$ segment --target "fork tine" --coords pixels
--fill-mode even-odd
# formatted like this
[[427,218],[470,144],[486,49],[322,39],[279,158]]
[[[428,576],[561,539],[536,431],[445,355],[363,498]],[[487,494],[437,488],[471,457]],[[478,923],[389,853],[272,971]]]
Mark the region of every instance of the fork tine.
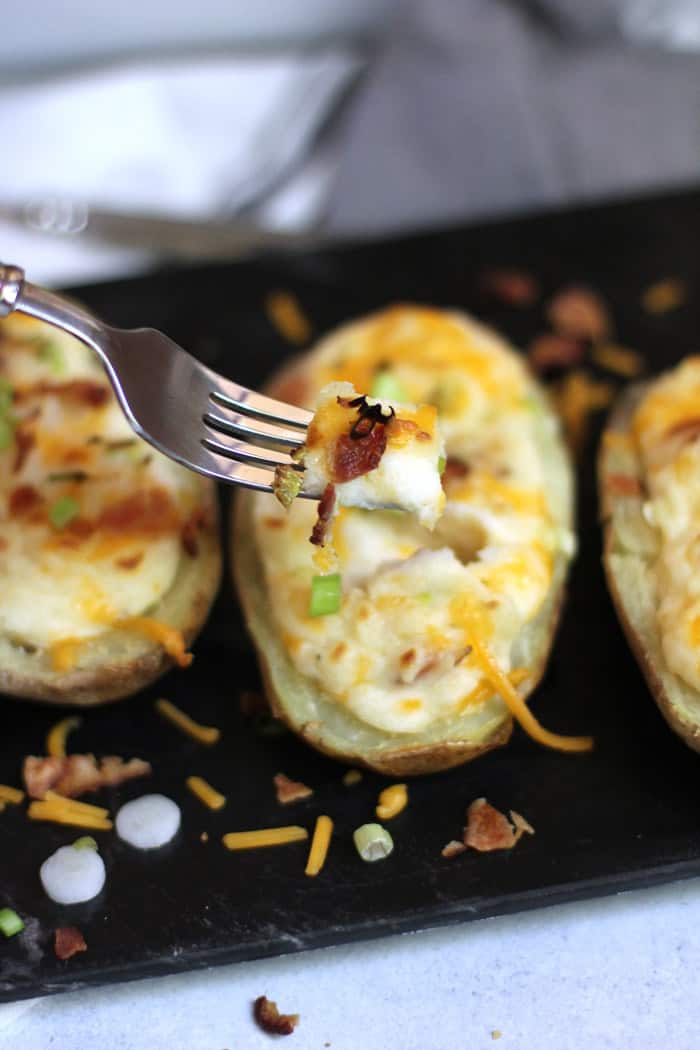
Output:
[[301,434],[295,435],[286,433],[276,426],[269,426],[261,422],[257,423],[257,428],[247,426],[245,422],[240,422],[234,418],[230,420],[207,411],[202,418],[205,425],[216,431],[241,439],[250,444],[273,450],[291,450],[301,447],[305,440]]
[[262,422],[303,430],[307,428],[312,417],[312,413],[265,396],[244,387],[237,387],[232,384],[227,384],[228,389],[224,389],[221,382],[210,394],[211,400],[221,407]]
[[303,471],[303,466],[295,463],[288,456],[268,450],[267,455],[259,455],[255,447],[243,442],[238,441],[228,442],[223,439],[217,440],[208,437],[204,437],[201,442],[204,447],[215,453],[248,465],[274,471],[277,466],[288,466],[299,471]]

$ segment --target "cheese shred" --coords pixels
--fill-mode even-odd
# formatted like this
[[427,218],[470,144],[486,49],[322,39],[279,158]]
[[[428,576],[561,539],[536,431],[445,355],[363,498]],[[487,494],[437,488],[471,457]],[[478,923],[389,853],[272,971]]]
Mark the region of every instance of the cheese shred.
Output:
[[222,838],[223,844],[230,850],[241,850],[268,847],[303,841],[308,839],[308,831],[300,826],[285,826],[280,827],[248,831],[227,833]]
[[384,821],[391,819],[399,814],[406,806],[408,802],[408,796],[407,787],[405,783],[400,783],[389,786],[380,793],[375,812],[378,820]]
[[202,744],[212,745],[218,742],[221,736],[221,732],[217,727],[205,726],[196,722],[167,699],[159,699],[155,705],[159,713],[184,733]]
[[111,830],[113,825],[111,820],[90,815],[64,806],[52,801],[35,801],[30,804],[27,813],[29,819],[33,820],[54,822],[59,824],[73,826],[95,830]]
[[214,789],[209,783],[199,776],[189,776],[186,781],[187,786],[192,793],[205,805],[210,809],[216,811],[224,807],[227,801],[225,796]]
[[179,667],[186,668],[192,663],[193,655],[187,651],[183,635],[179,629],[150,617],[138,616],[133,616],[117,620],[113,624],[114,628],[130,631],[139,634],[160,645]]
[[0,801],[16,805],[22,802],[25,796],[24,792],[21,790],[8,785],[0,784]]
[[110,813],[108,809],[63,796],[51,790],[47,790],[43,797],[43,801],[52,802],[67,810],[98,818],[108,818]]
[[317,819],[305,871],[306,876],[317,876],[324,865],[327,856],[333,829],[333,821],[326,815],[321,815]]
[[51,757],[66,758],[66,743],[68,734],[81,725],[82,721],[80,717],[73,716],[65,718],[57,723],[49,730],[46,740],[46,754]]
[[292,343],[303,344],[309,340],[311,333],[311,327],[298,302],[292,294],[282,291],[275,291],[268,295],[266,301],[266,312],[271,322],[285,339]]
[[475,632],[467,631],[468,641],[472,646],[474,656],[483,673],[503,700],[513,717],[533,740],[554,749],[567,752],[577,752],[590,751],[593,747],[593,738],[588,736],[565,736],[551,732],[542,727],[532,713],[507,676],[500,670],[491,654],[478,638]]

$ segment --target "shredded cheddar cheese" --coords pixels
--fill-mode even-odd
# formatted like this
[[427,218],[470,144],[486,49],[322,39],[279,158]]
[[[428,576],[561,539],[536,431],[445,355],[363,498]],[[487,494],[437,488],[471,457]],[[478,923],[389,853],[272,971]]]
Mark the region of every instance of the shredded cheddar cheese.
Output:
[[399,814],[406,807],[408,800],[407,786],[403,783],[392,785],[381,792],[379,796],[378,804],[375,811],[378,819],[383,821],[391,819]]
[[29,819],[33,820],[54,822],[59,824],[99,830],[111,830],[113,825],[111,820],[90,815],[71,808],[65,807],[49,801],[35,801],[30,804],[27,813]]
[[155,705],[159,713],[183,732],[202,744],[213,745],[219,741],[222,732],[216,727],[205,726],[196,722],[167,699],[159,699]]
[[180,630],[150,617],[140,616],[134,616],[116,620],[113,624],[114,628],[128,630],[142,635],[150,640],[160,644],[166,652],[175,662],[178,666],[184,668],[189,666],[193,659],[193,655],[187,651],[183,635]]
[[51,802],[64,809],[88,816],[92,816],[96,818],[108,818],[110,813],[108,809],[63,796],[49,789],[45,793],[42,801]]
[[305,871],[305,875],[315,877],[322,869],[326,859],[333,830],[333,821],[326,815],[320,815],[317,819]]
[[298,302],[292,294],[282,291],[276,291],[269,294],[266,299],[266,311],[270,320],[284,338],[293,343],[302,344],[309,340],[311,333],[311,327]]
[[24,792],[21,790],[4,784],[0,784],[0,801],[16,805],[21,803],[25,796]]
[[83,642],[78,639],[69,638],[52,644],[49,649],[49,654],[52,670],[64,673],[73,669],[77,662],[79,650]]
[[308,831],[300,826],[284,826],[280,827],[248,831],[227,833],[222,838],[223,844],[230,850],[240,850],[269,847],[308,840]]
[[186,781],[187,786],[192,793],[204,804],[212,810],[217,811],[224,807],[227,801],[225,796],[217,791],[205,780],[198,776],[189,776]]
[[46,752],[48,756],[62,758],[66,757],[66,743],[68,734],[74,729],[78,728],[83,720],[79,717],[73,716],[62,719],[49,730],[46,740]]

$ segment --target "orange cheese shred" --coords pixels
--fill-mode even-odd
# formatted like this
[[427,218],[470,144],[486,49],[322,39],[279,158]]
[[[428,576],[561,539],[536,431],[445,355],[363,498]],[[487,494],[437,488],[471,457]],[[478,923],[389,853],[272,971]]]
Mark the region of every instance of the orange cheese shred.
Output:
[[316,821],[313,837],[305,870],[305,874],[312,877],[316,876],[324,866],[328,851],[333,830],[333,821],[326,815],[320,815]]
[[189,776],[186,781],[187,786],[192,793],[205,805],[212,810],[216,811],[224,807],[226,803],[226,797],[215,789],[205,780],[198,776]]
[[274,291],[268,295],[265,303],[267,315],[272,323],[284,338],[293,343],[300,344],[307,342],[311,334],[311,327],[298,302],[292,294],[282,291]]
[[116,629],[121,629],[137,633],[161,645],[166,652],[175,662],[180,667],[188,667],[193,659],[193,655],[187,651],[183,635],[180,630],[150,617],[134,616],[117,620],[111,625]]
[[52,670],[59,672],[66,672],[71,670],[76,666],[79,650],[82,643],[79,639],[68,638],[52,644],[49,650],[49,654]]
[[73,716],[62,719],[58,722],[49,730],[46,740],[46,755],[53,757],[63,758],[67,757],[66,748],[67,735],[74,729],[78,728],[83,720],[79,717]]
[[221,733],[217,727],[206,726],[199,724],[169,701],[165,699],[159,699],[155,705],[158,712],[180,730],[199,742],[208,745],[213,745],[220,739]]
[[53,822],[59,824],[87,828],[94,830],[111,830],[113,826],[111,820],[84,813],[57,803],[53,801],[35,801],[30,804],[27,813],[29,819],[34,820]]
[[284,826],[274,828],[228,833],[222,837],[223,844],[230,850],[239,850],[268,847],[308,840],[308,833],[306,829],[300,826]]
[[8,803],[16,805],[21,803],[25,796],[24,792],[21,790],[8,785],[0,784],[0,801],[3,803]]

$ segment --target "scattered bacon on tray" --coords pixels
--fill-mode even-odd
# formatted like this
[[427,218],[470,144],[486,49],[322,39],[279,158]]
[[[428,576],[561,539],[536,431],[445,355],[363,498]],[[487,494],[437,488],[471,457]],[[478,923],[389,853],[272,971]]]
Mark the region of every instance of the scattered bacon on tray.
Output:
[[287,804],[307,798],[313,795],[313,789],[309,787],[301,782],[294,781],[289,778],[283,773],[277,773],[273,778],[276,791],[277,800],[282,804]]
[[466,851],[466,847],[464,843],[456,840],[451,840],[441,851],[442,856],[449,859]]
[[516,306],[527,306],[533,304],[539,296],[539,287],[537,281],[530,275],[521,271],[504,269],[487,271],[482,277],[481,286],[485,292],[509,305]]
[[609,314],[600,297],[590,289],[578,286],[572,286],[556,294],[547,306],[547,315],[554,329],[560,334],[590,340],[595,344],[609,337],[611,327]]
[[280,1014],[275,1002],[269,1000],[264,995],[255,999],[253,1011],[256,1022],[266,1033],[273,1035],[291,1035],[301,1019],[298,1014]]
[[633,498],[642,496],[643,492],[642,486],[639,478],[632,475],[618,474],[609,474],[605,480],[605,487],[611,494],[623,497]]
[[534,830],[527,820],[515,811],[510,810],[510,820],[483,797],[472,802],[467,810],[467,825],[464,829],[462,843],[454,839],[446,845],[441,852],[443,857],[450,858],[462,853],[469,847],[481,852],[513,848],[524,833],[534,834]]
[[581,340],[575,337],[553,333],[543,333],[535,338],[529,347],[528,356],[532,368],[539,374],[562,370],[575,366],[581,363],[585,355],[585,345]]
[[45,757],[27,756],[24,761],[23,776],[27,792],[31,798],[42,799],[47,791],[51,790],[65,797],[75,798],[85,793],[95,791],[103,787],[115,787],[129,780],[151,774],[151,764],[136,757],[127,762],[117,756],[108,756],[101,759],[99,764],[92,754],[72,754],[66,757]]
[[63,927],[55,929],[54,948],[55,954],[59,960],[67,960],[76,954],[87,950],[87,945],[80,930],[75,927]]

